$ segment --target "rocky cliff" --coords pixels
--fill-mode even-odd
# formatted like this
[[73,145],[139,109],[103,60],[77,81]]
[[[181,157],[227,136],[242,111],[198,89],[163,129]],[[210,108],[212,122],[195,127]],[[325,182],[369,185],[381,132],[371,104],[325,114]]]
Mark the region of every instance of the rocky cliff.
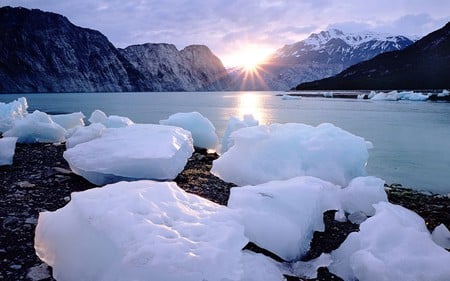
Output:
[[181,91],[222,90],[227,80],[226,71],[219,59],[205,46],[190,46],[179,52],[173,45],[163,44],[147,44],[139,46],[132,46],[123,50],[118,49],[103,35],[97,31],[72,25],[67,18],[57,14],[22,8],[1,7],[0,12],[0,92],[95,92],[104,91],[108,92],[123,91]]
[[450,81],[449,77],[450,69],[450,21],[442,28],[424,37],[405,49],[381,54],[370,60],[352,66],[335,76],[320,80],[301,84],[296,87],[297,90],[336,89],[377,89],[381,90],[392,89],[446,89],[450,88]]

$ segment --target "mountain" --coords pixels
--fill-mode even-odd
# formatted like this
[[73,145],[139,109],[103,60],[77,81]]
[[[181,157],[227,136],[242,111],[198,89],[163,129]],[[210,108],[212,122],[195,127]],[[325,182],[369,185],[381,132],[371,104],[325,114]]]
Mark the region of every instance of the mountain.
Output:
[[333,77],[298,85],[295,89],[300,90],[333,89],[377,89],[381,90],[388,89],[446,89],[450,88],[450,81],[449,77],[450,69],[450,21],[442,28],[429,34],[403,50],[395,51],[381,54],[370,60],[355,65]]
[[238,71],[230,72],[236,85],[243,85],[247,87],[254,87],[250,90],[287,90],[304,81],[311,81],[331,76],[336,74],[350,66],[359,62],[370,59],[381,53],[390,51],[403,49],[413,43],[413,41],[403,36],[395,36],[371,32],[359,33],[345,33],[337,29],[329,30],[311,34],[307,39],[278,49],[261,67],[259,74],[261,78],[259,83],[248,83],[244,77],[244,73]]
[[147,44],[130,46],[124,49],[119,49],[122,55],[141,73],[150,80],[157,91],[211,91],[222,90],[227,86],[228,80],[228,74],[219,58],[214,55],[207,46],[199,45],[192,45],[187,47],[180,51],[172,44],[151,44]]
[[205,46],[189,46],[178,52],[173,45],[161,44],[148,44],[120,49],[115,48],[104,35],[97,31],[72,25],[68,19],[58,14],[22,8],[2,7],[0,11],[0,92],[61,92],[168,91],[222,90],[226,82],[226,71],[219,59]]

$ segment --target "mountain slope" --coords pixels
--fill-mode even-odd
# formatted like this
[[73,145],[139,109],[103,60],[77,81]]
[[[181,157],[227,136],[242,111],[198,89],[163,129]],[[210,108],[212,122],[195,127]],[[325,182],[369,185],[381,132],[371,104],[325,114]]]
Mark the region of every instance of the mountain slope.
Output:
[[333,77],[298,85],[295,89],[300,90],[327,89],[437,89],[450,88],[450,81],[449,77],[450,69],[450,21],[442,28],[424,37],[405,49],[382,54],[368,61],[363,62],[353,66]]
[[142,83],[143,76],[134,68],[100,32],[75,26],[64,17],[57,14],[21,8],[2,7],[0,11],[0,92],[63,92],[78,91],[82,92],[101,91],[132,91],[142,89]]
[[72,25],[68,19],[58,14],[22,8],[1,7],[0,12],[0,93],[11,92],[95,92],[104,91],[108,92],[123,91],[184,91],[223,90],[228,82],[227,73],[220,60],[205,46],[193,45],[179,51],[173,45],[163,44],[150,44],[131,46],[124,49],[116,49],[103,34],[97,31]]
[[208,47],[201,45],[191,45],[180,51],[172,44],[151,44],[147,44],[130,46],[124,49],[119,49],[122,54],[129,61],[154,85],[158,91],[212,91],[225,89],[227,85],[227,73],[221,61],[212,53]]
[[[259,84],[252,83],[253,90],[259,89],[270,90],[284,90],[292,88],[300,82],[305,81],[311,81],[334,75],[352,65],[371,58],[381,53],[402,49],[414,42],[403,36],[394,36],[370,32],[360,33],[345,33],[336,29],[311,34],[307,39],[293,44],[284,46],[275,52],[261,68],[260,75],[262,78]],[[235,71],[232,75],[237,84],[243,85],[247,85],[243,75]]]

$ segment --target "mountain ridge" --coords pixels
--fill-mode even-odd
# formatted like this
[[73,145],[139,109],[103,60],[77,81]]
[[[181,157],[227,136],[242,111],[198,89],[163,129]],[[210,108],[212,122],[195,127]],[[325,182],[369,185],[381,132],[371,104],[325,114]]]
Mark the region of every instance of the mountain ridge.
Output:
[[298,90],[334,90],[338,89],[355,90],[374,89],[378,90],[397,89],[411,90],[412,89],[441,89],[450,88],[450,81],[447,74],[450,73],[450,22],[443,27],[425,36],[413,44],[402,50],[394,51],[381,54],[372,59],[352,66],[332,77],[310,82],[298,84],[294,89]]

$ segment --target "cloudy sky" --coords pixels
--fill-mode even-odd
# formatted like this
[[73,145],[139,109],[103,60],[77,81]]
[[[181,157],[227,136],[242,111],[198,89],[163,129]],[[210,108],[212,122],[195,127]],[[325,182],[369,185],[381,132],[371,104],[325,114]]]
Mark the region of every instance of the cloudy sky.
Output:
[[335,27],[348,32],[355,32],[365,30],[396,34],[422,36],[442,26],[450,20],[450,0],[271,0],[107,0],[0,0],[0,5],[21,6],[55,12],[68,17],[70,21],[77,25],[98,30],[105,34],[114,45],[119,47],[150,42],[155,43],[173,43],[180,49],[191,44],[206,44],[228,66],[238,63],[239,59],[247,52],[266,54],[281,47],[304,39],[313,32]]

